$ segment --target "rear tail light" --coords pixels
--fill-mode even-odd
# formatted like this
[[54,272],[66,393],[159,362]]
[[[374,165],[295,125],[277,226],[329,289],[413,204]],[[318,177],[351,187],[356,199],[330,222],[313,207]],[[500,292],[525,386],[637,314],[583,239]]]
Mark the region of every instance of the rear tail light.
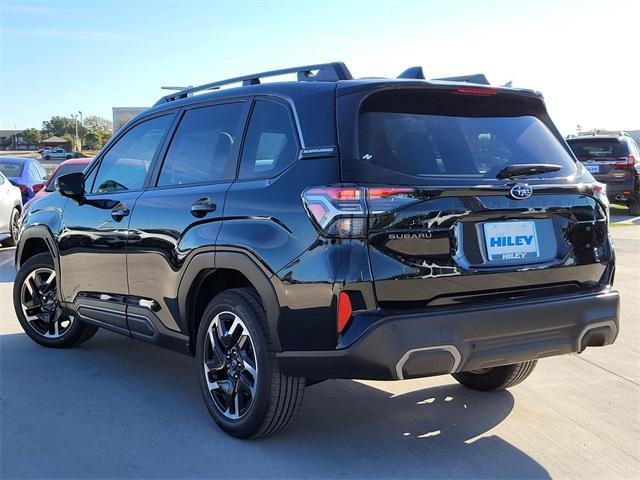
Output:
[[303,203],[309,215],[324,236],[346,238],[363,238],[366,234],[368,214],[383,214],[416,200],[411,196],[415,192],[412,188],[389,187],[332,186],[316,187],[304,191],[302,197]]
[[361,187],[345,186],[311,188],[305,191],[302,196],[304,204],[309,214],[324,235],[351,238],[364,236],[367,211],[364,191]]
[[634,155],[631,155],[627,156],[625,161],[619,162],[617,162],[613,165],[616,167],[631,167],[636,165],[637,164],[637,160]]
[[41,183],[42,184],[34,184],[32,187],[33,191],[37,193],[38,192],[43,189],[45,185]]
[[16,184],[16,185],[20,190],[21,194],[25,194],[27,191],[27,187],[24,185],[20,184]]
[[609,202],[608,197],[606,193],[606,184],[596,182],[593,187],[594,196],[600,201],[604,208],[604,212],[608,221],[609,217]]

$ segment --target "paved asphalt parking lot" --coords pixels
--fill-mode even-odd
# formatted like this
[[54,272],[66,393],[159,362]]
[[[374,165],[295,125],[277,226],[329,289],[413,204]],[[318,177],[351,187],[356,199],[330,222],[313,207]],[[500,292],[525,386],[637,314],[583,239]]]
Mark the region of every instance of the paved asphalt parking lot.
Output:
[[23,335],[12,307],[13,249],[0,249],[0,478],[298,478],[303,477],[348,478],[489,478],[640,478],[640,225],[612,228],[618,259],[616,286],[622,293],[622,330],[615,346],[588,350],[585,354],[543,359],[529,380],[507,392],[479,393],[465,389],[447,376],[398,382],[328,381],[308,388],[300,414],[290,428],[279,435],[262,441],[240,441],[224,435],[209,418],[198,391],[194,359],[103,331],[81,347],[65,351],[41,348]]

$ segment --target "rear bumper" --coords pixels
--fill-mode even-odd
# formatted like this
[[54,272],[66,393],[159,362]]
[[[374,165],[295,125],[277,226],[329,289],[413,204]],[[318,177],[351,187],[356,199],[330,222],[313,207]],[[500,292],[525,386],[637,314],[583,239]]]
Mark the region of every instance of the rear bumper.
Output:
[[634,195],[637,190],[640,190],[636,186],[636,181],[635,177],[630,177],[622,182],[612,182],[606,183],[606,190],[607,196],[611,202],[619,201],[624,199],[628,199]]
[[601,346],[613,343],[618,333],[619,315],[619,295],[617,291],[609,290],[603,292],[505,303],[421,313],[383,316],[348,347],[330,351],[288,351],[277,354],[281,369],[287,375],[321,379],[330,378],[347,378],[389,380],[430,376],[491,367],[582,351],[588,346]]

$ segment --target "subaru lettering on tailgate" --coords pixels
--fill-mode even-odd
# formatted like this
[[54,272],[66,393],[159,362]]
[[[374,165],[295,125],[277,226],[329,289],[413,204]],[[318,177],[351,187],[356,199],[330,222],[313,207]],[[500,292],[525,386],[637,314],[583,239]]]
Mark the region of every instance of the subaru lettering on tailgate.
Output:
[[539,252],[535,224],[532,220],[522,222],[504,222],[488,223],[484,224],[484,231],[487,250],[487,256],[490,261],[503,260],[516,260],[536,258],[539,257]]

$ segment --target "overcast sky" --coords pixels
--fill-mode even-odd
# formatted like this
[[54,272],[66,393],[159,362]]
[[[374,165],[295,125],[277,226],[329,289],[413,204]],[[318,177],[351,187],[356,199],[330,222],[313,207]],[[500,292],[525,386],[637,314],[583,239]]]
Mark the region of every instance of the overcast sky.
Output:
[[583,128],[640,129],[640,0],[544,0],[518,1],[372,0],[194,1],[130,0],[62,1],[0,0],[0,129],[36,127],[53,115],[67,115],[79,111],[111,118],[112,106],[151,106],[163,93],[159,86],[197,84],[248,73],[291,66],[337,60],[344,61],[355,76],[395,76],[411,65],[422,65],[428,78],[483,72],[494,85],[513,80],[513,85],[543,91],[549,111],[563,134],[574,133],[577,123]]

